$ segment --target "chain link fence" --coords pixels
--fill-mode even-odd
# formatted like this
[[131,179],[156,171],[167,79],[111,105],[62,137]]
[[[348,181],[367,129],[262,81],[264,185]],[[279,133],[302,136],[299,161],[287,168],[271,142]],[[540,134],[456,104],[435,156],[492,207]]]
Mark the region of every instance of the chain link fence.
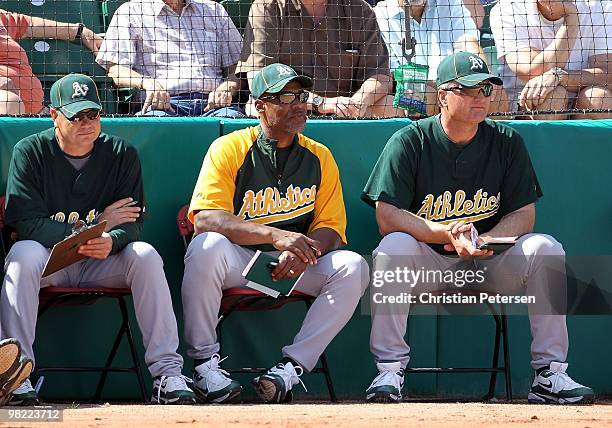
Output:
[[[490,115],[495,118],[528,118],[545,119],[612,118],[612,0],[384,0],[370,4],[360,0],[223,0],[219,3],[208,0],[0,0],[0,114],[38,115],[48,114],[49,88],[60,76],[73,72],[89,75],[96,82],[106,115],[179,115],[256,116],[248,88],[254,74],[267,64],[284,63],[313,78],[314,84],[307,102],[310,115],[317,117],[345,118],[422,117],[438,113],[437,90],[437,65],[448,55],[464,49],[485,62],[492,73],[501,77],[505,85],[495,88],[490,97]],[[485,96],[483,91],[469,91],[453,86],[462,96]]]

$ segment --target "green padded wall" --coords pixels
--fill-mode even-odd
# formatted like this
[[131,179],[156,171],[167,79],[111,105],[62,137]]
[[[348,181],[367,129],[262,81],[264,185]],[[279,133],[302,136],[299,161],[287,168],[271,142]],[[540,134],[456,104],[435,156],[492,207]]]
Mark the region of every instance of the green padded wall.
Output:
[[[545,195],[537,206],[538,213],[537,230],[557,236],[571,256],[610,255],[612,250],[612,229],[608,226],[612,207],[612,195],[603,191],[612,179],[612,172],[605,166],[612,155],[612,121],[535,122],[518,121],[509,123],[524,136]],[[164,259],[180,329],[183,323],[180,302],[183,248],[176,231],[175,216],[179,207],[188,201],[205,152],[214,138],[256,122],[243,120],[136,118],[134,119],[103,119],[103,130],[122,136],[134,144],[141,156],[149,211],[144,238],[156,246]],[[379,241],[373,210],[359,200],[359,193],[387,138],[408,122],[401,120],[373,121],[310,121],[304,133],[330,147],[339,165],[349,222],[348,233],[349,247],[367,256]],[[491,357],[492,323],[490,317],[440,316],[413,316],[408,327],[414,366],[488,364]],[[117,324],[116,309],[108,303],[88,308],[69,308],[54,310],[38,328],[37,355],[46,363],[59,360],[89,364],[102,361]],[[297,331],[305,309],[294,305],[278,311],[261,314],[239,314],[228,319],[224,333],[224,352],[230,364],[270,365],[278,358],[281,346]],[[600,362],[612,354],[612,346],[600,338],[606,337],[611,325],[610,316],[570,316],[568,320],[571,342],[569,361],[572,376],[594,387],[599,394],[612,394],[612,370]],[[358,310],[348,325],[329,347],[330,364],[340,397],[360,398],[376,373],[368,349],[370,319]],[[448,395],[477,397],[487,389],[487,378],[481,375],[414,375],[407,377],[408,396]],[[526,316],[512,316],[510,322],[514,393],[518,396],[526,394],[531,378],[529,350],[530,335]],[[18,139],[52,125],[48,119],[22,119],[0,118],[0,189],[4,189],[11,148]],[[89,375],[69,376],[50,375],[42,391],[43,398],[82,397],[93,393],[95,377]],[[107,398],[133,398],[138,395],[134,383],[127,375],[113,375],[107,391]],[[324,383],[319,375],[305,375],[308,393],[296,388],[297,397],[325,396]],[[248,377],[240,377],[249,396]],[[598,284],[610,292],[612,285]]]

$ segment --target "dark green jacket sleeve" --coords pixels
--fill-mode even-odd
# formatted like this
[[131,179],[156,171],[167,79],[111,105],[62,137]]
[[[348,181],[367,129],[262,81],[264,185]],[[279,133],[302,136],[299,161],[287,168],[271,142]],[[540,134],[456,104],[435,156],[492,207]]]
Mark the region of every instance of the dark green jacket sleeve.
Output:
[[70,234],[72,230],[72,225],[56,221],[51,219],[51,214],[46,206],[41,193],[40,173],[41,167],[39,159],[21,150],[19,143],[13,151],[7,182],[6,203],[5,221],[8,226],[15,228],[18,240],[35,240],[45,247],[50,248]]
[[110,254],[115,254],[122,250],[129,243],[137,241],[143,229],[143,226],[142,222],[136,222],[132,223],[127,223],[116,227],[107,233],[112,237],[113,242],[113,246]]
[[114,201],[129,197],[133,198],[141,208],[141,214],[138,220],[133,223],[125,223],[115,227],[109,233],[113,240],[113,246],[111,251],[111,255],[119,252],[128,244],[138,240],[143,230],[143,218],[145,214],[144,188],[143,183],[140,162],[136,150],[131,146],[127,145],[126,150],[121,160],[121,173],[115,191]]

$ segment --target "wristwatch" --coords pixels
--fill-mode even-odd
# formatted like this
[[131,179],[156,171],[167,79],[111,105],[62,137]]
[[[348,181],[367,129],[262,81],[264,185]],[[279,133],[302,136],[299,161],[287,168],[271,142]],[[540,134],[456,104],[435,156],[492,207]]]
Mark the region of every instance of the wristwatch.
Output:
[[318,109],[320,105],[322,105],[324,101],[324,98],[318,95],[314,95],[312,101],[312,110],[317,113],[320,113]]
[[568,74],[565,70],[559,67],[553,67],[551,70],[552,74],[557,78],[557,85],[561,85],[561,81],[562,82],[564,77]]
[[74,41],[78,41],[81,42],[84,25],[83,23],[79,23],[78,26],[78,28],[74,38]]

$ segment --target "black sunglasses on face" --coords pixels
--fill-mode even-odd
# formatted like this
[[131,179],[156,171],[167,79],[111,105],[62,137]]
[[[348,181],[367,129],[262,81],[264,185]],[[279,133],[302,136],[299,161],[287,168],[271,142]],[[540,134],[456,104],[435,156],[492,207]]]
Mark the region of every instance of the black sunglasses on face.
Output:
[[67,120],[71,122],[76,123],[83,121],[85,119],[91,120],[95,120],[99,118],[101,114],[101,112],[102,111],[93,109],[94,110],[88,110],[82,111],[78,113],[71,118],[67,118]]
[[444,89],[442,90],[449,92],[449,91],[460,95],[464,95],[472,97],[476,97],[481,93],[486,97],[491,97],[493,90],[493,85],[491,84],[482,85],[473,87],[466,87],[460,86]]
[[298,92],[286,92],[260,97],[261,100],[268,100],[272,101],[276,104],[283,104],[287,105],[296,103],[296,99],[298,103],[306,103],[308,99],[309,95],[309,91],[302,91]]

